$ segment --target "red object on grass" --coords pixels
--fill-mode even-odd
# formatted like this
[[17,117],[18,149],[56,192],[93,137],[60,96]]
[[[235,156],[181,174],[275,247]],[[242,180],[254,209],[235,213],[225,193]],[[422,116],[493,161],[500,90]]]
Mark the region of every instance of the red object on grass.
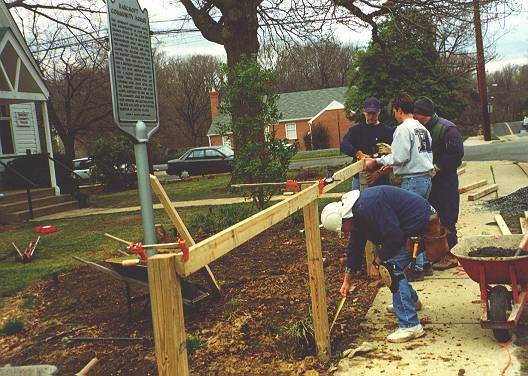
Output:
[[57,231],[57,227],[53,225],[48,225],[44,226],[40,226],[36,227],[36,232],[39,233],[46,234],[53,233]]

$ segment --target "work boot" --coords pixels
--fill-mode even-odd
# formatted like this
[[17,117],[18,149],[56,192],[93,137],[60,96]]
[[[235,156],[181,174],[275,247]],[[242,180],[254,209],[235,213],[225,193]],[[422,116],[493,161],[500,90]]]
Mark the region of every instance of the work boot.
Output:
[[455,256],[454,257],[451,253],[447,253],[446,255],[437,262],[432,264],[434,265],[431,267],[435,270],[445,270],[456,267],[458,266],[458,262]]
[[423,270],[417,270],[413,268],[407,268],[404,272],[407,280],[410,282],[423,281],[424,281],[424,278],[425,274]]
[[424,266],[424,275],[427,276],[432,276],[433,274],[433,268],[431,264],[428,264]]
[[[417,312],[422,310],[423,308],[423,306],[422,302],[418,299],[415,303],[415,308]],[[392,304],[386,306],[386,309],[388,313],[394,313],[394,308]]]
[[408,328],[400,328],[391,334],[386,337],[389,342],[394,342],[398,343],[407,342],[415,338],[421,337],[426,334],[421,324]]

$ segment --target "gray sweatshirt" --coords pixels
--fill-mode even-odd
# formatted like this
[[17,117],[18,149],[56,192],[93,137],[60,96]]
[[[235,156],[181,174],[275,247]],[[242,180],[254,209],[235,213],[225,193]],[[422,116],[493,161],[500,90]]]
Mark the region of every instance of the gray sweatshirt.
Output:
[[393,141],[391,145],[392,153],[376,159],[377,163],[386,166],[393,166],[395,175],[415,175],[428,173],[433,167],[432,140],[429,132],[421,123],[414,119],[407,119],[395,129]]

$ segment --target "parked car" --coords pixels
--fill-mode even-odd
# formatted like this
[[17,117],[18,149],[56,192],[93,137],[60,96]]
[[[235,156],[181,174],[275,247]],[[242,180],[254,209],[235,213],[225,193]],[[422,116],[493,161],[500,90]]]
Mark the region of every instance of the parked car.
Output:
[[177,159],[171,160],[168,161],[167,175],[176,175],[183,177],[194,175],[201,175],[215,173],[231,172],[233,163],[234,153],[232,149],[225,145],[223,146],[197,147],[189,150]]
[[75,159],[73,161],[73,169],[76,174],[82,179],[84,179],[89,180],[91,176],[91,172],[92,168],[94,165],[92,159],[88,157],[83,158]]
[[523,127],[528,130],[528,116],[524,116],[523,123]]

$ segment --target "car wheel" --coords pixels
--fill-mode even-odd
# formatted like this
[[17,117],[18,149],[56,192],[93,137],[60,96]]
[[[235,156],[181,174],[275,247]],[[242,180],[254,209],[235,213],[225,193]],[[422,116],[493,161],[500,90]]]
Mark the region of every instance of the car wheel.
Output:
[[180,173],[180,178],[183,180],[187,180],[185,179],[189,178],[190,174],[189,175],[188,171],[185,170]]

